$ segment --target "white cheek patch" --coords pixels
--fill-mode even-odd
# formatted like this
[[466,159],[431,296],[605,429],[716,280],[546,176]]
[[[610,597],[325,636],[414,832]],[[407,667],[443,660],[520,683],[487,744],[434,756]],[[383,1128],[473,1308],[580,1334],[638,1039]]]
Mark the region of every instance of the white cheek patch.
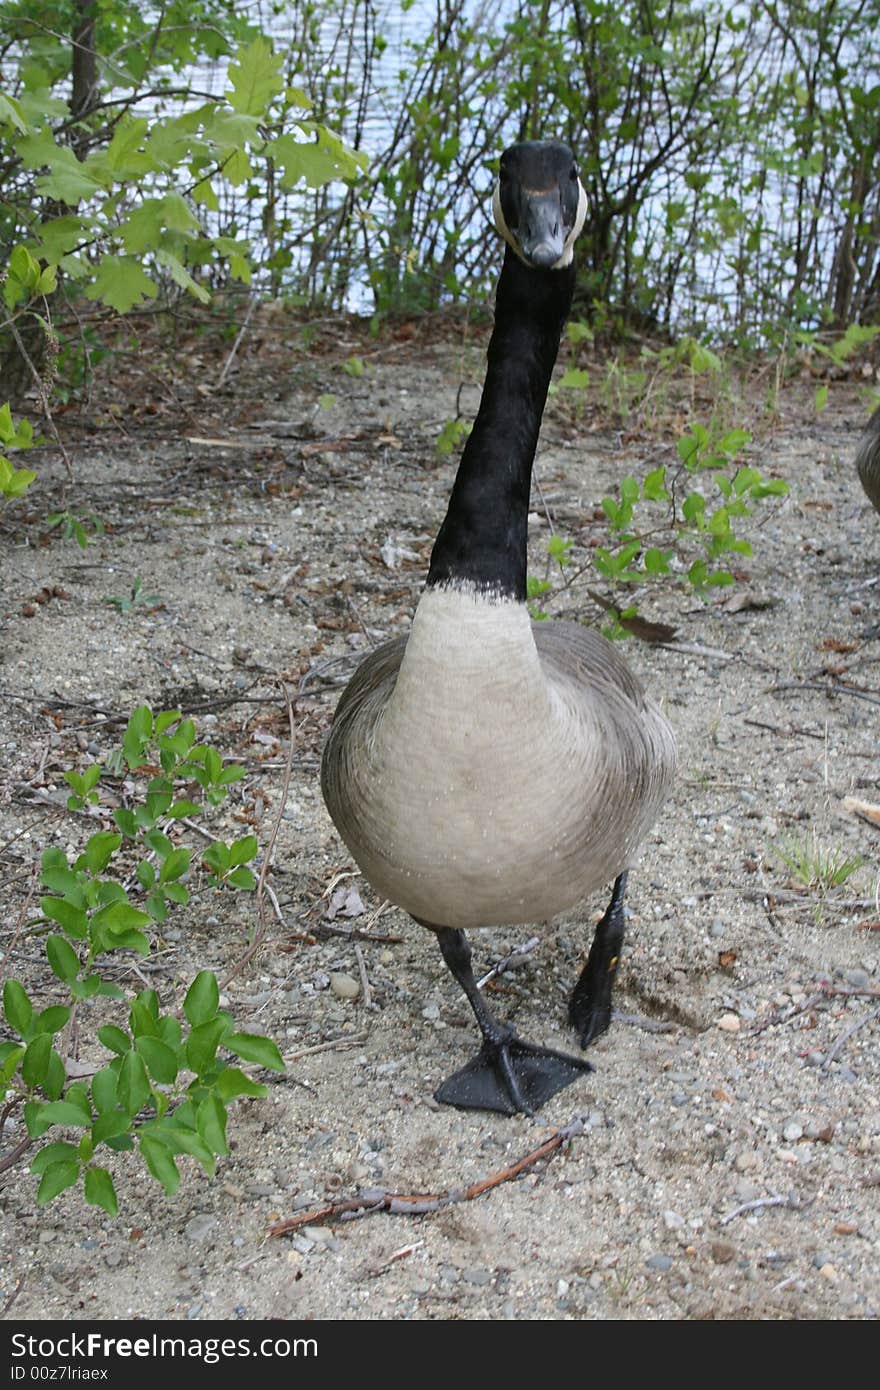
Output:
[[[560,269],[566,267],[572,263],[574,243],[585,225],[588,207],[586,194],[582,184],[578,180],[579,194],[578,206],[574,224],[564,243],[563,252],[559,259],[552,265],[551,269]],[[496,182],[493,195],[493,215],[496,229],[522,262],[529,266],[528,260],[523,256],[517,240],[509,228],[504,217],[500,195],[500,184]]]
[[496,228],[501,235],[523,263],[527,264],[514,237],[507,224],[502,209],[500,193],[500,184],[496,182],[493,195],[493,215]]
[[573,227],[564,244],[563,254],[553,266],[552,269],[560,269],[570,265],[573,258],[573,248],[576,240],[582,230],[586,220],[588,206],[586,193],[579,179],[578,183],[579,191],[578,207]]

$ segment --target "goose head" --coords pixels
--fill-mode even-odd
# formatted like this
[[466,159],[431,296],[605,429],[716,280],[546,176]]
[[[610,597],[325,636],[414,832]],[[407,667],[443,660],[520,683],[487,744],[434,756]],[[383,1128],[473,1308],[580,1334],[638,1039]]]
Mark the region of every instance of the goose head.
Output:
[[502,155],[493,200],[494,219],[498,231],[523,263],[535,269],[561,269],[571,264],[574,243],[584,224],[587,208],[586,194],[580,182],[576,160],[568,145],[553,141],[526,141],[510,146]]

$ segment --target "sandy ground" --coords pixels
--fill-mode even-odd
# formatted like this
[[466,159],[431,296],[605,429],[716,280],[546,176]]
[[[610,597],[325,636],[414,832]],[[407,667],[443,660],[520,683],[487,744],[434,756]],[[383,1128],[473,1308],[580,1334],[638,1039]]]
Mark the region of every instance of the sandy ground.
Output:
[[[354,875],[319,797],[319,755],[339,690],[369,642],[406,630],[455,466],[434,463],[433,440],[446,418],[476,406],[484,328],[472,329],[469,348],[407,340],[379,345],[328,333],[307,353],[293,329],[270,323],[246,341],[222,392],[213,390],[222,358],[195,342],[180,346],[172,373],[149,364],[105,377],[89,406],[58,419],[76,475],[67,505],[103,517],[108,531],[85,551],[40,531],[63,477],[55,455],[42,460],[39,490],[3,519],[0,681],[0,950],[33,914],[25,899],[47,843],[76,852],[95,824],[64,809],[63,770],[107,757],[135,704],[194,709],[200,735],[247,766],[247,777],[211,824],[216,833],[277,835],[270,879],[282,921],[266,899],[269,942],[241,966],[258,915],[253,895],[215,894],[194,874],[192,905],[169,920],[144,968],[170,1008],[200,967],[234,975],[225,991],[239,1027],[272,1035],[289,1061],[287,1078],[268,1077],[269,1099],[237,1102],[230,1117],[231,1154],[210,1183],[193,1165],[170,1203],[139,1164],[112,1156],[122,1213],[112,1222],[72,1191],[40,1210],[25,1160],[0,1178],[0,1304],[11,1318],[680,1319],[876,1318],[880,1305],[880,1052],[876,828],[845,810],[845,796],[878,802],[877,592],[880,522],[863,497],[851,465],[863,408],[852,385],[837,382],[821,416],[795,388],[766,416],[760,388],[744,409],[761,424],[749,457],[792,485],[788,501],[767,504],[734,601],[707,607],[671,583],[644,598],[645,613],[678,629],[667,648],[628,641],[625,654],[674,724],[681,754],[678,783],[631,876],[629,933],[615,1001],[622,1014],[590,1053],[597,1069],[529,1120],[438,1107],[433,1089],[474,1051],[475,1027],[431,939]],[[544,573],[548,520],[573,543],[571,574],[608,538],[596,506],[619,477],[671,458],[672,432],[622,431],[592,407],[577,417],[552,403],[539,452],[531,571]],[[544,928],[475,933],[477,968],[487,969],[534,933],[542,939],[523,962],[494,981],[493,1006],[529,1037],[571,1048],[564,1007],[604,903],[597,898]],[[424,1216],[377,1214],[266,1239],[270,1224],[365,1188],[441,1193],[499,1174],[578,1116],[583,1132],[512,1181]],[[827,895],[793,880],[779,844],[867,861]],[[57,994],[35,935],[18,935],[7,968],[46,1001]],[[545,605],[553,615],[599,621],[589,571]],[[79,1064],[91,1061],[101,1006],[80,1012]],[[119,613],[105,598],[128,594],[135,577],[156,600]],[[294,733],[288,797],[281,798],[291,741],[280,674],[291,697]],[[356,999],[335,994],[339,974],[359,984]],[[23,1135],[13,1116],[2,1141],[10,1150]],[[341,365],[355,352],[368,364],[359,377]],[[126,960],[119,979],[141,987]]]

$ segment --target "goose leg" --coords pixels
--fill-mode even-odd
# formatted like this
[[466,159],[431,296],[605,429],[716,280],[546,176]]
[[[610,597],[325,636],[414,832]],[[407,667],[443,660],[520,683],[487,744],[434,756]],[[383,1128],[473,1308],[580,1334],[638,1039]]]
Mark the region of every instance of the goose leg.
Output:
[[463,930],[442,928],[435,930],[444,960],[469,1001],[483,1036],[483,1044],[479,1052],[468,1064],[446,1080],[434,1094],[439,1102],[463,1108],[485,1109],[506,1114],[524,1113],[530,1116],[553,1095],[593,1067],[584,1059],[529,1043],[519,1038],[512,1027],[499,1023],[488,1007],[478,988],[472,971],[470,946]]
[[612,987],[618,966],[624,937],[625,926],[623,902],[628,876],[625,870],[615,881],[609,906],[597,927],[588,959],[571,996],[569,1007],[569,1021],[580,1035],[581,1045],[585,1047],[608,1028],[610,1020]]

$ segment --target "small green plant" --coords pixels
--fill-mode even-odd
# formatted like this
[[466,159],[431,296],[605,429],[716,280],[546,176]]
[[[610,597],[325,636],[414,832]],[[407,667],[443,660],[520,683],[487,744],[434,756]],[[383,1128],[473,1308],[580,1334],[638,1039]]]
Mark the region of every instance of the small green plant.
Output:
[[155,594],[150,594],[143,590],[141,578],[136,578],[133,582],[129,595],[104,596],[103,601],[113,607],[121,614],[129,614],[140,606],[156,606],[162,602],[161,597]]
[[435,452],[438,459],[449,456],[466,440],[471,431],[471,424],[460,417],[448,419],[443,425],[438,435],[435,445]]
[[[751,556],[752,550],[749,540],[736,533],[740,519],[752,516],[752,504],[765,498],[785,496],[789,490],[784,479],[764,477],[756,467],[735,464],[735,457],[750,438],[746,430],[734,429],[715,439],[703,425],[695,422],[677,441],[678,467],[670,470],[665,464],[649,471],[641,482],[629,475],[621,481],[618,498],[604,497],[602,505],[615,541],[612,547],[597,547],[593,562],[600,576],[615,584],[638,585],[679,572],[699,597],[707,599],[712,589],[734,584],[734,576],[722,561],[729,556]],[[663,509],[665,516],[640,530],[635,527],[636,510],[646,503]],[[695,485],[686,486],[691,477]],[[646,544],[649,535],[654,543]]]
[[526,583],[526,594],[530,615],[534,621],[544,621],[550,616],[538,606],[537,600],[552,590],[552,585],[549,577],[551,566],[555,563],[563,575],[570,562],[570,552],[574,542],[554,534],[549,538],[547,546],[547,559],[544,579],[540,579],[534,576],[528,576]]
[[844,884],[866,861],[862,854],[848,855],[840,849],[822,847],[815,834],[808,839],[792,839],[774,845],[775,851],[790,870],[793,879],[809,891],[824,895]]
[[361,356],[353,355],[343,363],[343,370],[350,376],[354,378],[358,378],[364,375],[367,369],[366,364]]
[[[149,927],[164,921],[174,906],[187,904],[193,853],[179,841],[182,821],[221,801],[245,770],[223,762],[214,748],[196,743],[194,724],[173,710],[155,715],[144,705],[133,713],[111,765],[124,774],[129,803],[112,811],[116,829],[96,830],[71,864],[62,848],[50,847],[43,853],[41,914],[32,927],[45,935],[45,955],[60,999],[39,1008],[18,979],[8,977],[3,988],[3,1010],[12,1038],[0,1044],[0,1086],[6,1094],[4,1117],[20,1104],[27,1133],[21,1152],[56,1128],[81,1131],[76,1142],[55,1138],[37,1152],[30,1169],[39,1179],[37,1202],[42,1205],[82,1180],[85,1199],[115,1217],[118,1206],[112,1175],[100,1160],[104,1151],[136,1152],[170,1197],[180,1182],[178,1156],[189,1154],[212,1176],[218,1156],[226,1154],[227,1106],[234,1097],[267,1093],[229,1060],[230,1056],[276,1071],[285,1070],[278,1048],[269,1038],[235,1031],[230,1014],[219,1007],[219,986],[212,971],[200,971],[186,993],[182,1017],[161,1011],[157,993],[148,987],[129,999],[106,973],[106,959],[119,951],[150,953]],[[108,1021],[97,1027],[97,1039],[108,1055],[88,1084],[68,1076],[65,1041],[103,1000],[127,1003],[127,1028]],[[203,866],[217,887],[251,890],[256,882],[248,863],[258,852],[256,837],[250,835],[229,845],[216,839],[202,858]],[[74,812],[98,807],[104,768],[97,764],[64,774],[71,790],[67,807]],[[191,799],[191,786],[198,786],[205,805]]]
[[66,540],[73,539],[84,550],[88,547],[89,538],[86,527],[90,528],[96,536],[104,536],[104,525],[102,519],[95,514],[77,515],[69,511],[51,513],[47,518],[47,524],[50,529],[57,529],[62,539]]
[[36,473],[28,469],[16,469],[6,455],[6,451],[29,449],[34,444],[33,429],[29,421],[22,419],[15,423],[8,403],[4,403],[0,408],[0,503],[22,496],[36,477]]

